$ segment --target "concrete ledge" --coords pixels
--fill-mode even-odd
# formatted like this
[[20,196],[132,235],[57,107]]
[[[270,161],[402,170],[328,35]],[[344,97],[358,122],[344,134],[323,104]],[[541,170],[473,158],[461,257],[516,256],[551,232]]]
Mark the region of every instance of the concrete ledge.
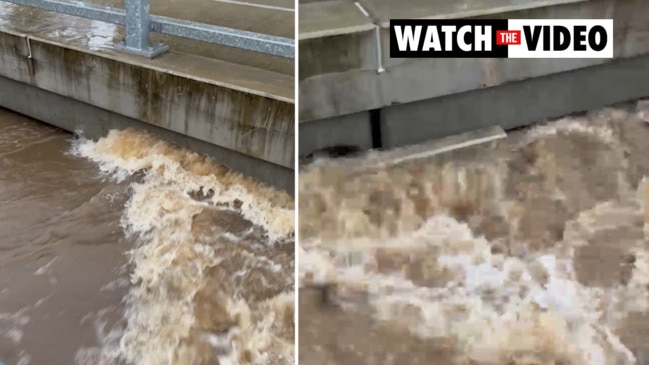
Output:
[[123,129],[131,127],[144,129],[176,144],[213,157],[218,161],[234,170],[250,176],[254,176],[264,183],[275,186],[294,195],[294,170],[275,164],[261,160],[184,135],[176,133],[154,125],[123,116],[123,115],[22,83],[0,76],[0,105],[17,112],[70,131],[81,131],[90,138],[98,138],[106,135],[110,129]]
[[480,17],[491,17],[495,15],[513,12],[518,12],[530,10],[534,11],[547,7],[591,1],[592,0],[437,0],[433,1],[427,0],[407,0],[407,7],[401,2],[397,2],[390,0],[359,0],[359,2],[377,24],[384,28],[388,28],[390,19],[450,19]]
[[428,140],[422,143],[401,148],[392,149],[382,153],[376,158],[368,158],[367,165],[379,168],[397,165],[407,162],[423,159],[457,150],[491,142],[508,137],[506,133],[500,126],[495,126],[477,130],[473,130],[436,139]]
[[299,9],[299,40],[303,40],[330,36],[350,34],[370,30],[374,28],[372,22],[352,2],[344,0],[333,0],[304,4],[300,4]]
[[[368,0],[361,2],[369,14],[366,21],[371,21],[379,31],[377,38],[375,30],[356,31],[338,35],[305,38],[300,40],[300,122],[307,122],[393,106],[462,93],[607,63],[612,60],[583,59],[389,59],[389,37],[384,26],[390,17],[437,17],[534,18],[613,18],[615,23],[615,58],[630,58],[649,53],[649,22],[645,19],[649,11],[649,2],[642,0],[515,0],[441,1],[409,0],[405,2],[391,2],[387,0]],[[310,6],[313,10],[318,3],[302,5],[301,9]],[[381,42],[383,53],[378,55],[378,42]],[[381,61],[386,71],[378,74]],[[337,27],[332,20],[328,26]]]

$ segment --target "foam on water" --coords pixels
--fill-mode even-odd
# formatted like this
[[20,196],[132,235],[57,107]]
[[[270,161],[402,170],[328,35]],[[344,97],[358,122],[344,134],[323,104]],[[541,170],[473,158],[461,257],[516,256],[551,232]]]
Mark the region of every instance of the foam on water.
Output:
[[[523,175],[515,157],[503,162],[496,152],[456,154],[457,162],[444,157],[364,174],[350,173],[344,168],[355,164],[326,161],[304,172],[300,184],[301,233],[299,277],[301,288],[320,283],[334,283],[344,310],[370,314],[380,324],[405,329],[414,337],[442,343],[455,364],[561,364],[582,365],[639,364],[638,360],[620,337],[623,321],[629,314],[649,310],[649,254],[641,231],[649,201],[646,180],[629,184],[626,175],[613,171],[602,171],[604,184],[572,177],[580,167],[570,166],[571,172],[561,172],[577,152],[569,143],[597,148],[602,154],[601,165],[628,168],[628,162],[621,158],[624,143],[618,139],[616,123],[629,116],[617,111],[609,111],[604,121],[585,118],[569,118],[532,129],[496,148],[514,154],[521,152],[529,170]],[[602,281],[598,272],[587,277],[583,262],[601,237],[620,242],[611,249],[622,250],[633,259],[619,265],[619,282]],[[554,214],[567,214],[557,239],[542,242],[532,223],[556,218],[544,214],[526,218],[548,200],[561,207],[550,211]],[[639,235],[640,239],[610,238],[615,230]],[[563,146],[565,160],[554,160],[554,146]],[[513,188],[528,195],[512,195]],[[474,160],[467,163],[467,154]]]
[[32,318],[27,314],[33,306],[26,306],[13,313],[0,313],[0,331],[3,335],[4,340],[8,340],[12,347],[21,350],[16,351],[18,356],[17,361],[17,365],[30,365],[31,357],[26,351],[21,349],[23,340],[24,328],[28,325]]
[[128,364],[293,364],[293,326],[292,255],[280,255],[273,251],[292,244],[294,211],[292,199],[286,194],[264,186],[229,170],[197,154],[175,147],[148,134],[133,130],[113,131],[97,142],[82,140],[76,145],[76,153],[94,160],[109,177],[122,180],[140,175],[131,185],[131,197],[125,208],[121,224],[128,233],[137,237],[139,244],[128,253],[130,260],[130,289],[126,299],[126,312],[121,326],[97,332],[105,344],[100,351],[83,350],[77,357],[80,363],[98,362],[112,364],[124,361]]
[[[436,216],[417,232],[383,243],[382,248],[388,247],[403,252],[399,242],[407,241],[413,252],[433,246],[450,252],[437,256],[437,270],[446,270],[448,279],[443,286],[434,288],[422,287],[395,273],[383,275],[370,268],[376,264],[367,259],[360,264],[338,269],[335,273],[331,271],[334,264],[310,253],[301,271],[304,276],[311,266],[318,270],[328,266],[330,276],[324,280],[372,293],[369,301],[377,318],[407,328],[418,337],[453,340],[461,354],[457,362],[476,361],[480,364],[501,364],[508,361],[518,364],[614,364],[634,364],[634,357],[611,331],[613,323],[602,323],[602,317],[607,310],[614,310],[614,302],[608,309],[602,297],[631,296],[636,292],[634,284],[627,288],[617,288],[609,292],[585,287],[576,281],[571,258],[548,254],[524,260],[491,254],[491,245],[482,237],[466,237],[471,234],[469,228],[450,217]],[[366,258],[374,256],[379,247],[362,249]],[[645,278],[640,271],[634,273],[633,281],[644,282]],[[441,228],[446,230],[446,240],[438,239]],[[648,262],[645,254],[638,260],[645,268]],[[628,314],[628,309],[618,315]],[[327,264],[317,264],[318,260]],[[646,306],[646,298],[641,305]]]
[[[137,172],[146,169],[151,171],[149,185],[177,184],[185,191],[211,190],[213,195],[208,201],[213,204],[231,203],[238,200],[242,203],[240,209],[245,218],[262,227],[267,231],[271,241],[290,234],[294,231],[294,216],[293,203],[288,195],[267,187],[202,157],[198,154],[176,147],[149,134],[128,129],[124,131],[111,130],[107,136],[96,143],[87,141],[78,144],[76,148],[78,153],[98,163],[102,171],[111,174],[118,180],[123,180]],[[129,223],[136,231],[145,227],[136,225],[141,222],[133,222]],[[142,221],[143,226],[151,223]]]

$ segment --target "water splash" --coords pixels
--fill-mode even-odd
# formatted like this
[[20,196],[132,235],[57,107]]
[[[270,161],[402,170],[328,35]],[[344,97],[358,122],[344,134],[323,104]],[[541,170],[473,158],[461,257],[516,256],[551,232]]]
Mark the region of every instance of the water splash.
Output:
[[[642,121],[622,109],[607,109],[584,116],[564,119],[515,134],[491,147],[479,147],[391,167],[362,171],[363,161],[321,161],[318,165],[305,169],[300,178],[300,287],[304,290],[324,283],[335,287],[328,300],[338,305],[340,313],[350,312],[357,326],[365,326],[360,318],[369,315],[375,323],[363,329],[369,334],[387,326],[392,331],[406,331],[411,337],[402,346],[413,346],[404,361],[416,361],[417,340],[425,340],[429,347],[439,346],[439,362],[458,364],[637,364],[640,357],[630,349],[623,322],[629,315],[649,309],[646,269],[649,264],[644,232],[649,190],[640,173],[649,173],[637,156],[649,133]],[[394,354],[380,352],[390,344],[375,336],[371,348],[358,339],[354,351],[377,355],[388,363]],[[319,328],[304,328],[334,343],[341,334],[323,321]],[[301,343],[301,350],[318,365],[318,344]],[[313,315],[332,316],[310,304],[303,309]],[[344,353],[345,343],[327,349]],[[346,357],[338,354],[341,364]]]
[[121,225],[129,234],[138,238],[138,245],[128,253],[131,265],[130,282],[123,325],[103,332],[104,347],[99,352],[86,349],[77,358],[80,363],[96,362],[111,364],[121,361],[131,364],[227,364],[293,364],[293,301],[286,300],[293,297],[293,203],[291,197],[229,170],[200,155],[174,146],[146,133],[134,130],[113,131],[97,142],[81,139],[76,146],[76,153],[96,161],[107,176],[121,181],[136,178],[130,187],[132,195],[125,208]]

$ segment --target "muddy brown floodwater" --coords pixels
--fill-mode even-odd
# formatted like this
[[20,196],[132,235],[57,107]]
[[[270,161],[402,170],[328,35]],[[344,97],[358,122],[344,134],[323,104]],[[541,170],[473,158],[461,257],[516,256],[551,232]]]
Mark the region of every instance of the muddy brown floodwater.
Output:
[[203,157],[134,130],[114,131],[95,143],[10,112],[0,109],[0,360],[7,365],[138,365],[267,364],[288,365],[294,363],[294,205],[291,196],[258,184]]
[[414,160],[386,167],[381,153],[345,160],[320,160],[300,172],[299,361],[304,365],[417,364],[456,365],[606,365],[649,364],[649,180],[649,144],[648,103],[641,102],[566,118],[509,134],[506,139],[420,160]]

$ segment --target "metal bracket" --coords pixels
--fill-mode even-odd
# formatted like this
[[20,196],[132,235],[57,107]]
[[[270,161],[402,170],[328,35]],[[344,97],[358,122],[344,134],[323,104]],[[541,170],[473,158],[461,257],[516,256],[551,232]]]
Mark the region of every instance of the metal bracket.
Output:
[[149,0],[125,0],[126,26],[126,39],[115,47],[130,53],[150,58],[153,58],[169,49],[165,44],[151,45],[149,32],[150,28],[150,18],[149,11],[150,7]]
[[32,59],[32,53],[30,41],[30,37],[28,36],[26,36],[26,41],[28,52],[27,59]]
[[146,57],[152,59],[165,52],[169,50],[168,46],[162,43],[156,45],[152,45],[143,49],[130,47],[127,44],[126,40],[124,40],[119,43],[115,45],[115,49],[140,56]]

